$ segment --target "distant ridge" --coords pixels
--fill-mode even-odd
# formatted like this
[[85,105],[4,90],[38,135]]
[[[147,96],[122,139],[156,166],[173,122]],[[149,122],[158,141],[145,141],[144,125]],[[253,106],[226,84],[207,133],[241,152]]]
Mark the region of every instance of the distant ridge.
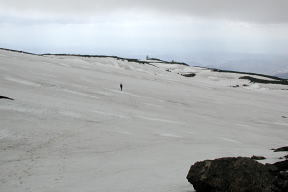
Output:
[[255,73],[249,72],[231,71],[233,70],[224,70],[212,68],[206,68],[209,69],[215,72],[220,72],[229,73],[233,73],[247,75],[254,75],[263,77],[270,78],[276,80],[281,80],[279,81],[283,80],[285,81],[287,80],[279,77],[268,75]]
[[[68,54],[54,54],[52,53],[38,54],[22,51],[4,48],[0,48],[0,50],[2,50],[26,54],[38,56],[73,56],[77,57],[98,58],[113,58],[119,60],[125,60],[129,62],[134,62],[142,64],[146,64],[151,65],[158,68],[155,64],[154,66],[153,63],[173,64],[188,66],[191,66],[188,64],[183,62],[179,62],[173,61],[170,62],[156,58],[149,58],[148,60],[144,61],[137,59],[120,57],[116,56],[100,55],[96,55]],[[210,70],[214,72],[233,73],[238,74],[249,75],[253,75],[257,76],[264,77],[276,80],[282,84],[282,83],[287,84],[288,80],[287,79],[275,76],[262,74],[246,72],[235,71],[229,70],[224,70],[213,68],[198,66],[193,66],[195,67],[199,67],[201,68]]]
[[107,58],[114,58],[120,60],[127,60],[129,62],[134,62],[146,64],[150,64],[149,62],[138,60],[139,59],[126,58],[115,56],[99,55],[90,55],[74,54],[56,54],[48,53],[42,54],[38,54],[22,51],[10,49],[2,48],[0,48],[2,50],[14,52],[27,54],[31,55],[42,56],[69,56],[86,57],[90,57]]
[[155,63],[160,63],[171,64],[175,64],[187,66],[191,66],[183,62],[171,61],[171,62],[163,60],[156,58],[150,58],[146,60],[152,60],[154,64]]
[[14,52],[26,54],[32,55],[36,55],[41,56],[38,54],[36,54],[28,52],[16,50],[4,48],[0,48],[0,50],[2,50]]
[[280,78],[283,78],[288,80],[288,71],[287,73],[283,73],[273,74],[276,76]]
[[84,57],[91,58],[95,57],[100,58],[114,58],[118,60],[125,60],[129,62],[133,62],[145,64],[150,64],[150,62],[144,61],[138,60],[140,59],[127,58],[115,56],[99,55],[90,55],[74,54],[57,54],[45,53],[47,54],[42,54],[39,56],[47,56],[51,55],[52,56],[69,56]]

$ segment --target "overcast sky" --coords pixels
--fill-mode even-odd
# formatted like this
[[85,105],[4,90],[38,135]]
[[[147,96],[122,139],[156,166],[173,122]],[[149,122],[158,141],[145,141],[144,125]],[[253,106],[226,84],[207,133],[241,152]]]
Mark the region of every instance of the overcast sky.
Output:
[[288,55],[288,0],[176,0],[44,0],[0,0],[0,47],[19,49],[40,53],[47,52],[62,53],[107,54],[136,57],[148,55],[183,60],[205,54],[233,54],[237,53],[246,54],[269,54]]

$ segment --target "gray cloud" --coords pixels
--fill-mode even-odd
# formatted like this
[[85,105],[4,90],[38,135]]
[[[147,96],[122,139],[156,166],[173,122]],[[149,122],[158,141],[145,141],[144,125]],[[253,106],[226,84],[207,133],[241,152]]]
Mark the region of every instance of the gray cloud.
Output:
[[61,17],[70,18],[80,18],[101,16],[121,12],[128,12],[132,11],[133,13],[142,12],[152,12],[154,13],[174,16],[175,15],[181,15],[193,17],[198,17],[212,19],[221,19],[239,21],[257,23],[288,23],[288,0],[176,0],[96,0],[27,0],[23,1],[15,0],[0,0],[0,11],[3,15],[8,14],[13,16],[40,17],[53,17],[57,18]]

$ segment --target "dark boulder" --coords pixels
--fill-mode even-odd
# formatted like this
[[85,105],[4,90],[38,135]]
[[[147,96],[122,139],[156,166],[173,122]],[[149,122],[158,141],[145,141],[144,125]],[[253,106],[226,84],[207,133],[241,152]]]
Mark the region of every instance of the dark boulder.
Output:
[[208,160],[197,162],[193,165],[192,165],[186,178],[194,187],[197,192],[271,192],[273,187],[274,177],[270,172],[270,168],[274,165],[266,166],[250,158],[246,157],[231,157],[229,158],[223,158],[212,160]]
[[184,76],[185,77],[193,77],[197,75],[194,73],[181,73],[180,75]]

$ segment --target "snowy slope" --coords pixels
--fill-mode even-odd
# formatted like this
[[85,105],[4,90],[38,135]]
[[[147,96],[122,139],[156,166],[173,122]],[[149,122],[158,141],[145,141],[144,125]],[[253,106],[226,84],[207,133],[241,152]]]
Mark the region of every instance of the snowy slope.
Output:
[[[288,117],[288,102],[287,85],[279,85],[251,83],[247,80],[239,79],[240,74],[213,72],[207,69],[176,64],[158,63],[154,61],[145,64],[108,57],[93,57],[57,56],[50,55],[40,56],[0,50],[0,95],[12,97],[15,101],[0,99],[0,191],[13,192],[35,191],[40,192],[72,192],[109,191],[182,192],[192,191],[192,187],[185,178],[191,164],[200,160],[225,156],[242,156],[263,155],[268,157],[267,162],[275,162],[282,154],[273,153],[270,148],[287,145],[288,133]],[[194,78],[183,77],[177,73],[192,72],[196,74]],[[124,84],[124,92],[119,91],[119,83]],[[234,85],[241,85],[237,88],[233,88]]]

